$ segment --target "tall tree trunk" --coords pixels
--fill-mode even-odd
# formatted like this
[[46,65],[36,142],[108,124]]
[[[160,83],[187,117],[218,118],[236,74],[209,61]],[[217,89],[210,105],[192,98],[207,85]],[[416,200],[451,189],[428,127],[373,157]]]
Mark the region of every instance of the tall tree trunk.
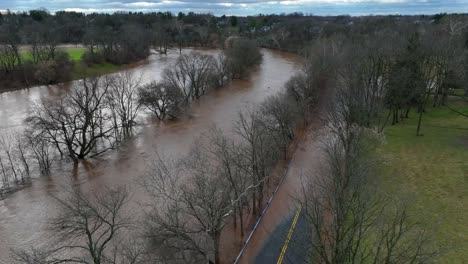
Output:
[[408,106],[405,113],[404,117],[407,118],[409,118],[409,114],[411,107],[412,106]]
[[220,254],[219,250],[220,244],[220,232],[217,231],[214,237],[214,250],[215,264],[219,264],[221,263],[220,258]]
[[420,131],[422,119],[422,116],[424,111],[422,110],[423,106],[421,106],[419,110],[420,110],[419,113],[418,123],[417,127],[416,136],[421,136]]

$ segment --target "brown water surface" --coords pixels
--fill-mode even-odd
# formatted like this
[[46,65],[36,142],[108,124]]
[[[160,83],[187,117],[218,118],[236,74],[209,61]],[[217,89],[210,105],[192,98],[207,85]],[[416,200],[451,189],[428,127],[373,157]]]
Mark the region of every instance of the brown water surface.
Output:
[[[238,112],[250,106],[261,102],[268,96],[274,94],[283,89],[284,83],[292,76],[299,66],[299,59],[291,54],[266,50],[262,50],[264,57],[263,63],[256,69],[247,80],[236,80],[226,87],[212,92],[202,98],[192,106],[192,116],[186,120],[175,122],[159,123],[148,117],[141,117],[139,132],[118,150],[110,152],[98,159],[88,160],[75,165],[71,163],[64,163],[54,169],[53,175],[34,179],[31,185],[8,195],[5,199],[0,200],[0,263],[9,263],[10,248],[25,248],[42,245],[50,241],[51,234],[47,230],[47,219],[56,213],[57,207],[50,194],[59,194],[67,185],[78,184],[86,191],[98,192],[104,186],[127,185],[132,194],[132,210],[137,214],[143,210],[140,204],[145,202],[146,197],[139,183],[145,172],[145,163],[154,154],[156,147],[160,152],[177,157],[185,155],[195,140],[213,124],[226,131],[231,131]],[[68,85],[36,87],[0,94],[0,133],[10,133],[24,130],[24,121],[33,104],[42,97],[60,96]],[[162,70],[176,61],[178,55],[177,51],[164,56],[151,56],[146,64],[127,70],[141,76],[144,82],[160,79]],[[215,55],[218,51],[203,51]]]

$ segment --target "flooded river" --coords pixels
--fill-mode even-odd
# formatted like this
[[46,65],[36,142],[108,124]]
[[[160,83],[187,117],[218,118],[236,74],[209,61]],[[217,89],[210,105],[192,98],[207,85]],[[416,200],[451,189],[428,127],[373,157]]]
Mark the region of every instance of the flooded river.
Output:
[[[55,169],[52,176],[34,179],[30,186],[8,195],[5,199],[0,200],[0,263],[9,263],[10,248],[26,248],[43,245],[48,242],[51,236],[47,231],[47,218],[55,214],[57,208],[50,194],[60,193],[64,186],[79,184],[83,190],[97,192],[103,186],[128,185],[134,201],[144,200],[139,182],[145,171],[145,161],[151,158],[156,149],[168,155],[179,156],[185,155],[195,140],[213,124],[226,131],[231,131],[238,112],[252,105],[262,102],[264,98],[281,90],[284,84],[299,67],[299,60],[296,56],[286,53],[263,50],[264,59],[261,65],[245,80],[236,80],[226,87],[212,92],[193,103],[192,111],[193,116],[187,120],[177,122],[159,123],[149,118],[141,119],[139,133],[128,141],[120,148],[96,159],[82,162],[77,165],[66,163]],[[66,85],[46,87],[37,87],[0,94],[0,134],[24,129],[24,121],[34,102],[41,98],[59,95],[66,89]],[[160,79],[162,70],[173,63],[179,55],[176,51],[164,56],[151,56],[145,64],[127,70],[141,76],[144,82]],[[134,212],[141,210],[136,202],[132,202]],[[206,51],[213,54],[217,51]]]

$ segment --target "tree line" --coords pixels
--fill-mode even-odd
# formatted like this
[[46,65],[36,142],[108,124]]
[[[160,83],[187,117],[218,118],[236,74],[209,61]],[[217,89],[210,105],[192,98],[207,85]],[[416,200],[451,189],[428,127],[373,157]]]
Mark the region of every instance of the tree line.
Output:
[[237,28],[242,24],[235,19],[225,17],[216,17],[210,14],[181,13],[174,15],[169,12],[137,13],[127,12],[120,12],[112,14],[103,14],[95,13],[89,14],[61,11],[51,14],[44,9],[25,12],[9,12],[0,15],[0,75],[2,82],[2,86],[8,87],[27,86],[37,84],[50,84],[70,80],[73,64],[65,53],[59,48],[61,44],[80,44],[85,46],[86,50],[82,58],[83,62],[89,66],[106,62],[119,65],[134,62],[145,58],[149,55],[152,47],[157,53],[166,54],[169,47],[176,47],[180,50],[184,47],[224,47],[224,41],[234,33],[229,30],[233,25]]
[[[452,17],[440,21],[424,31],[418,26],[406,28],[397,32],[377,31],[371,34],[356,34],[351,39],[340,34],[317,40],[307,52],[327,54],[319,59],[311,57],[315,63],[312,71],[324,71],[329,77],[328,86],[331,92],[330,105],[324,120],[324,138],[321,143],[323,154],[315,172],[305,173],[301,194],[297,197],[307,224],[305,229],[311,242],[298,248],[305,248],[305,252],[300,252],[305,258],[307,263],[431,263],[444,249],[438,248],[431,240],[431,231],[424,226],[412,220],[411,212],[407,204],[384,192],[378,178],[379,166],[385,159],[378,156],[375,150],[383,140],[386,125],[395,125],[414,111],[418,122],[415,133],[421,136],[421,119],[427,107],[442,107],[450,104],[450,96],[455,96],[451,90],[463,88],[466,73],[463,66],[463,59],[466,52],[466,22]],[[320,83],[320,75],[314,79]]]
[[109,150],[117,148],[121,142],[131,135],[137,124],[137,120],[142,110],[147,109],[161,120],[178,118],[190,111],[191,102],[198,99],[213,89],[220,88],[234,78],[244,78],[248,70],[261,62],[262,54],[253,41],[236,37],[226,49],[217,56],[203,54],[199,52],[181,55],[175,63],[164,70],[162,81],[143,85],[140,77],[125,71],[114,75],[84,79],[77,82],[59,98],[44,98],[36,104],[26,121],[27,130],[11,139],[7,136],[2,136],[0,143],[0,164],[3,190],[7,191],[11,183],[24,184],[29,178],[33,167],[42,174],[49,174],[54,160],[71,160],[75,162],[100,155]]

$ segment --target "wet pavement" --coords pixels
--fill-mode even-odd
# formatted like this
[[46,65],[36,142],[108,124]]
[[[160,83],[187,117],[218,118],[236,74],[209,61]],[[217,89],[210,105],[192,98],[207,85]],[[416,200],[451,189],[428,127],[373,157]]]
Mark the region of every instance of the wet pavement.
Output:
[[264,245],[262,249],[255,259],[256,264],[272,263],[283,264],[298,264],[307,263],[307,258],[310,242],[310,237],[307,229],[306,222],[303,212],[297,209],[296,213],[292,214],[279,225],[278,225]]

